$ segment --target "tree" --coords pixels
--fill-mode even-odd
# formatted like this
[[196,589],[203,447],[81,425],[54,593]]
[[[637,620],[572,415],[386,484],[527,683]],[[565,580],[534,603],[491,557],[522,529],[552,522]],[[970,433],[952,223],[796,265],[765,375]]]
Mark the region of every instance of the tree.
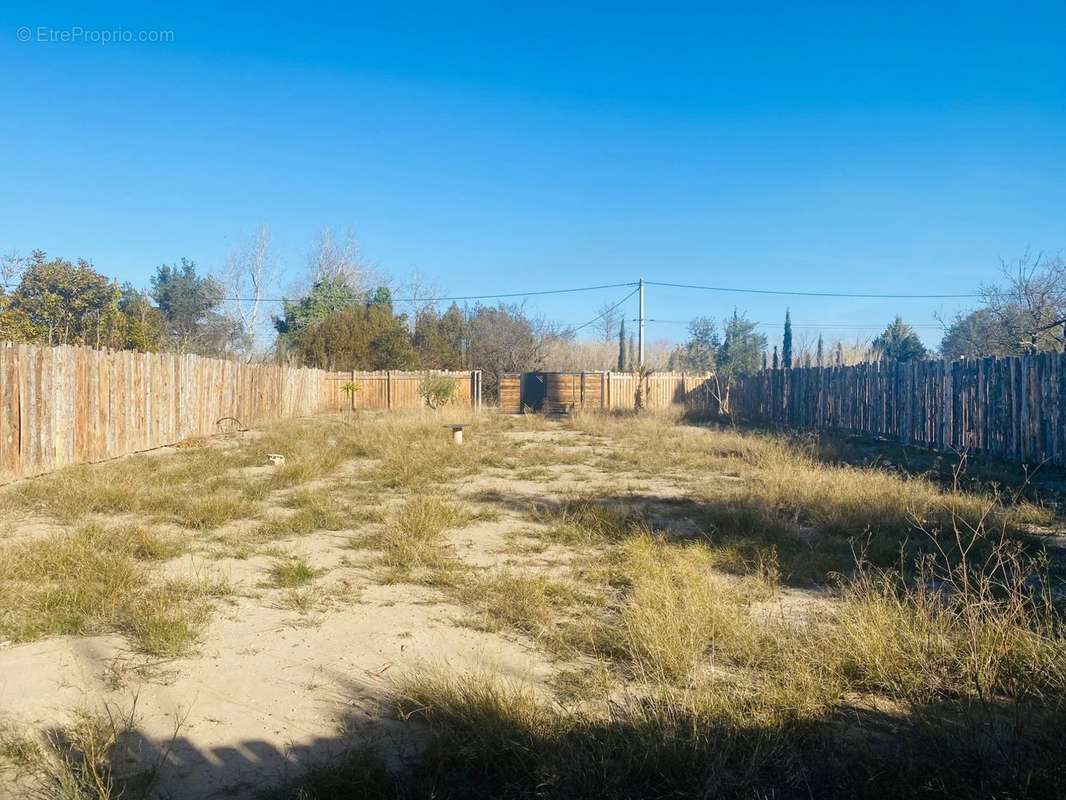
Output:
[[872,343],[873,350],[886,360],[904,362],[923,359],[927,357],[927,351],[920,339],[912,327],[903,322],[901,317],[897,316],[877,338]]
[[12,249],[12,251],[0,257],[0,294],[10,289],[14,288],[27,265],[28,260],[20,255],[18,251]]
[[1017,348],[1011,347],[1003,334],[1003,329],[996,315],[989,308],[982,308],[965,314],[959,313],[945,331],[940,346],[941,357],[948,360],[1010,355],[1018,352]]
[[792,368],[792,348],[793,342],[792,327],[790,317],[790,310],[786,309],[784,324],[782,351],[782,357],[783,367],[787,369]]
[[162,316],[157,308],[127,283],[120,290],[115,282],[99,273],[83,260],[73,263],[60,258],[49,260],[43,251],[36,250],[26,264],[16,291],[6,293],[0,288],[0,340],[56,345],[71,344],[148,351],[160,350],[164,339]]
[[465,360],[469,367],[482,369],[484,378],[483,389],[487,398],[496,398],[500,375],[509,372],[534,371],[539,369],[547,356],[550,344],[561,337],[560,333],[550,325],[541,320],[530,319],[521,306],[501,304],[494,306],[477,306],[468,314],[465,327]]
[[691,321],[689,328],[689,338],[681,350],[671,366],[676,369],[700,372],[708,372],[714,369],[718,359],[718,355],[722,342],[715,321],[709,317],[699,317]]
[[624,326],[624,316],[622,311],[618,308],[616,304],[608,302],[601,305],[598,310],[599,316],[596,324],[596,328],[600,334],[600,338],[605,342],[609,342],[613,340],[615,335],[615,331],[619,326],[620,322]]
[[378,370],[411,368],[417,365],[417,356],[409,334],[405,315],[396,315],[385,305],[369,303],[339,310],[307,328],[293,344],[293,352],[304,365],[330,370]]
[[146,352],[155,352],[163,347],[165,340],[165,321],[159,309],[150,303],[146,293],[137,291],[133,285],[127,282],[122,287],[118,305],[123,317],[123,348]]
[[749,374],[758,371],[762,356],[768,343],[766,336],[756,331],[756,324],[734,310],[733,315],[725,327],[723,339],[717,355],[717,372],[727,378],[737,375]]
[[332,281],[339,278],[348,286],[359,293],[365,291],[375,282],[373,272],[362,260],[356,240],[351,230],[347,230],[339,240],[330,227],[324,226],[319,232],[308,258],[307,271],[311,285],[324,281]]
[[821,367],[825,366],[825,362],[824,341],[823,336],[820,332],[819,334],[816,347],[816,366]]
[[25,327],[26,322],[47,345],[86,344],[108,344],[103,332],[114,323],[119,310],[117,304],[120,293],[117,284],[94,270],[89,263],[81,259],[75,264],[60,258],[48,261],[43,251],[38,250],[33,253],[30,264],[21,275],[21,280],[10,301],[10,310],[21,313],[19,327]]
[[32,342],[39,339],[41,331],[24,311],[14,306],[11,294],[0,291],[0,342]]
[[627,370],[632,371],[636,370],[639,366],[636,351],[635,337],[631,333],[628,338],[627,351]]
[[772,359],[772,369],[777,370],[779,367],[779,363],[778,350],[775,344],[773,348]]
[[464,314],[454,302],[443,315],[439,315],[434,307],[425,308],[416,318],[414,334],[414,345],[418,355],[419,364],[423,368],[453,370],[461,369],[463,362],[463,342],[465,323]]
[[1060,256],[1052,258],[1026,253],[1013,264],[1003,263],[1004,284],[983,287],[981,293],[993,324],[985,328],[993,349],[1002,354],[1015,354],[1039,352],[1062,352],[1066,341],[1066,263]]
[[294,302],[284,301],[282,310],[283,316],[274,318],[274,327],[278,331],[277,350],[281,356],[300,349],[299,340],[307,329],[323,321],[335,312],[358,306],[363,300],[362,293],[351,284],[345,275],[335,275],[318,279],[306,294]]
[[623,317],[620,323],[618,341],[617,370],[621,372],[625,371],[627,367],[626,350],[626,340],[625,321]]
[[271,249],[271,235],[267,226],[258,226],[250,238],[228,256],[223,273],[224,289],[229,298],[231,315],[238,320],[243,334],[241,345],[246,358],[250,359],[256,348],[256,342],[261,333],[261,306],[264,292],[275,279],[276,266]]
[[223,285],[214,278],[197,274],[195,263],[183,257],[179,265],[160,265],[152,278],[150,294],[162,314],[167,337],[176,349],[216,357],[224,357],[241,347],[243,333],[238,322],[221,313],[224,294]]

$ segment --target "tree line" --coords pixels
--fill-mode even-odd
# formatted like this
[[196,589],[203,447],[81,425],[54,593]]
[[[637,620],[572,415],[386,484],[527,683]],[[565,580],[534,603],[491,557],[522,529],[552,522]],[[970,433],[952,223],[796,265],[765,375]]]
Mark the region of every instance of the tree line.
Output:
[[574,338],[563,329],[528,313],[521,305],[507,304],[439,307],[431,301],[410,304],[410,312],[395,308],[391,283],[362,262],[350,236],[338,239],[326,228],[312,249],[303,282],[284,293],[290,296],[273,315],[262,312],[267,290],[275,281],[268,233],[262,229],[229,258],[220,274],[206,274],[187,258],[155,268],[145,289],[109,278],[84,259],[72,261],[36,250],[26,259],[13,254],[0,260],[0,340],[47,345],[78,345],[149,352],[168,350],[219,358],[274,359],[284,363],[333,370],[436,369],[451,370],[482,369],[484,392],[491,397],[502,372],[543,368],[550,353]]
[[789,309],[785,311],[781,342],[770,347],[767,336],[756,331],[756,325],[736,310],[720,329],[712,317],[699,317],[690,323],[687,341],[670,352],[667,364],[670,369],[686,371],[717,371],[724,375],[755,372],[759,369],[842,365],[878,360],[905,362],[937,357],[952,360],[1066,351],[1066,261],[1062,257],[1026,254],[1015,262],[1001,264],[1002,280],[979,288],[977,307],[941,322],[944,331],[938,348],[928,349],[912,326],[898,315],[874,339],[849,345],[839,340],[828,345],[822,335],[797,347]]
[[[145,289],[109,278],[84,259],[71,261],[36,250],[25,258],[13,254],[0,259],[0,340],[53,345],[68,344],[145,351],[173,350],[213,357],[270,358],[287,363],[333,370],[432,369],[483,369],[487,395],[491,396],[500,373],[544,369],[635,369],[638,361],[634,336],[618,308],[602,306],[597,323],[601,342],[578,342],[566,329],[529,314],[521,305],[507,304],[439,307],[432,299],[395,304],[393,284],[363,262],[350,235],[341,238],[324,228],[311,250],[303,281],[284,293],[289,297],[270,315],[262,309],[278,277],[268,230],[260,228],[228,257],[222,271],[207,275],[186,257],[155,268]],[[954,359],[1066,350],[1066,263],[1063,258],[1027,255],[1003,267],[1001,282],[980,288],[978,306],[945,322],[939,349],[929,350],[911,326],[898,315],[875,339],[851,345],[793,336],[791,313],[786,308],[780,343],[771,344],[767,335],[737,309],[720,324],[707,315],[691,321],[686,342],[671,348],[658,343],[648,349],[647,363],[654,369],[714,371],[726,377],[767,368],[842,365],[867,360],[909,361],[937,356]],[[404,293],[429,298],[441,292],[412,281]]]

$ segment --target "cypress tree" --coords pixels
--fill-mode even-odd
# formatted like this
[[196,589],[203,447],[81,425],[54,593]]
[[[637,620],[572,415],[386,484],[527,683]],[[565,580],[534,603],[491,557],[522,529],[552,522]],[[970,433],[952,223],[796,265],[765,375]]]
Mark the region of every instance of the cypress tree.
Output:
[[787,369],[792,368],[792,329],[790,317],[790,311],[786,309],[783,338],[782,353],[782,357],[783,367]]
[[623,317],[621,321],[618,344],[617,367],[618,371],[625,371],[626,367],[626,342],[625,321]]
[[778,352],[776,344],[773,349],[772,360],[772,369],[777,370],[779,365]]
[[767,367],[767,354],[765,350],[763,350],[762,355],[762,370],[766,371]]
[[631,333],[628,339],[627,360],[627,369],[631,371],[636,369],[637,365],[635,342],[634,336]]
[[820,333],[817,341],[816,356],[816,364],[819,368],[824,366],[824,342],[822,334]]

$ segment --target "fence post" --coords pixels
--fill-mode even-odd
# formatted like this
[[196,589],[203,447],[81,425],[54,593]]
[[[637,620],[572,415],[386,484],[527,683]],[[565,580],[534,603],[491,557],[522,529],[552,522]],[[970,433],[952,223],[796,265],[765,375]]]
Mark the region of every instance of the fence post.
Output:
[[387,410],[392,410],[392,390],[391,371],[386,371],[386,388]]

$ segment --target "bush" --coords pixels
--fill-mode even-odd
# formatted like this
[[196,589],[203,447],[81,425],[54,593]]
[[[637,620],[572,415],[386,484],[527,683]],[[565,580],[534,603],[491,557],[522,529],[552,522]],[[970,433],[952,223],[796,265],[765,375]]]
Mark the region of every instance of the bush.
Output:
[[452,378],[442,375],[427,375],[420,384],[420,394],[431,408],[437,409],[451,402],[455,396],[456,388],[456,383]]

